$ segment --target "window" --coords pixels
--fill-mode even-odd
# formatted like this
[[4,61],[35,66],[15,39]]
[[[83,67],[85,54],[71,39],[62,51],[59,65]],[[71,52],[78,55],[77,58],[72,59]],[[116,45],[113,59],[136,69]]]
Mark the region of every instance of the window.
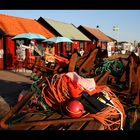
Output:
[[84,42],[80,42],[80,47],[79,45],[80,50],[83,49],[84,51]]
[[72,50],[72,43],[68,42],[66,44],[66,52],[71,52]]
[[16,40],[16,46],[20,46],[20,45],[25,43],[25,41],[23,40]]
[[106,50],[106,43],[104,42],[102,42],[102,50]]
[[22,40],[16,40],[15,43],[15,53],[16,57],[20,60],[25,60],[26,56],[25,48],[24,48],[19,45],[23,45],[25,42],[25,41],[21,39]]

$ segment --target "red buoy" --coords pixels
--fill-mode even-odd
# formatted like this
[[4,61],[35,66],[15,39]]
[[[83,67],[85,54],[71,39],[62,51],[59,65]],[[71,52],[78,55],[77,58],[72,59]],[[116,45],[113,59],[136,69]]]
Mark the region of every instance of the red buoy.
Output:
[[80,101],[77,100],[73,100],[69,102],[68,103],[66,107],[66,109],[68,116],[69,116],[73,118],[76,118],[81,117],[84,112],[84,107]]

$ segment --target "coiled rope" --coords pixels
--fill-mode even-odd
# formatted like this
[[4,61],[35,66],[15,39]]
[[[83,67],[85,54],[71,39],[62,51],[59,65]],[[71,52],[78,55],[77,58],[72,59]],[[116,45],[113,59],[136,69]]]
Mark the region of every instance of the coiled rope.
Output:
[[[95,114],[90,114],[88,111],[87,114],[83,117],[92,117],[96,119],[101,122],[104,126],[105,130],[123,130],[123,125],[125,117],[125,113],[122,105],[115,94],[106,86],[97,86],[95,90],[93,91],[96,93],[102,92],[107,93],[105,94],[109,96],[108,97],[112,104],[107,103],[103,101],[100,101],[107,105],[108,106]],[[57,75],[57,74],[53,76],[51,82],[46,78],[47,83],[46,86],[47,87],[44,87],[42,91],[42,95],[47,104],[54,109],[63,113],[62,111],[62,107],[65,107],[65,102],[67,102],[69,100],[73,99],[73,97],[71,93],[69,91],[68,82],[67,84],[65,74]]]

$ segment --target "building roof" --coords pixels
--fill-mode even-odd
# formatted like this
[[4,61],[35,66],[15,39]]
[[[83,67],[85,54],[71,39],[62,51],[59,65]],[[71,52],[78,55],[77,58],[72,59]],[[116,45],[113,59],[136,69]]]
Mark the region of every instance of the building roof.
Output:
[[113,41],[117,41],[117,40],[109,36],[108,37]]
[[7,15],[3,14],[0,14],[0,29],[4,32],[5,32],[6,35],[14,36],[18,34],[31,32],[32,33],[40,34],[46,37],[46,38],[50,38],[54,36],[54,35],[39,23],[36,21],[32,19],[23,18],[12,16]]
[[80,27],[80,26],[86,30],[91,34],[96,37],[99,41],[108,42],[112,41],[111,38],[110,38],[97,28],[93,28],[80,25],[78,28]]
[[60,35],[68,38],[74,40],[79,40],[88,41],[92,41],[87,37],[72,24],[70,23],[66,23],[50,19],[46,18],[45,18],[39,17],[45,20],[44,21],[48,23],[51,27],[55,29],[55,31],[57,31]]

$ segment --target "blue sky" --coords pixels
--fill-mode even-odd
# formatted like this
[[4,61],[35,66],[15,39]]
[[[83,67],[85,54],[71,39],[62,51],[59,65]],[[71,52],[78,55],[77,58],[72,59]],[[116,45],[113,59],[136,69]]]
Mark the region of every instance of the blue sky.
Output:
[[[98,24],[100,29],[100,30],[104,32],[106,34],[120,41],[127,41],[134,42],[135,39],[138,42],[140,42],[140,10],[0,10],[0,14],[6,14],[25,18],[38,19],[40,16],[46,18],[50,18],[59,21],[68,23],[72,23],[76,26],[83,25],[95,28]],[[115,26],[118,25],[120,29],[119,32],[114,32],[113,30],[113,26]]]

